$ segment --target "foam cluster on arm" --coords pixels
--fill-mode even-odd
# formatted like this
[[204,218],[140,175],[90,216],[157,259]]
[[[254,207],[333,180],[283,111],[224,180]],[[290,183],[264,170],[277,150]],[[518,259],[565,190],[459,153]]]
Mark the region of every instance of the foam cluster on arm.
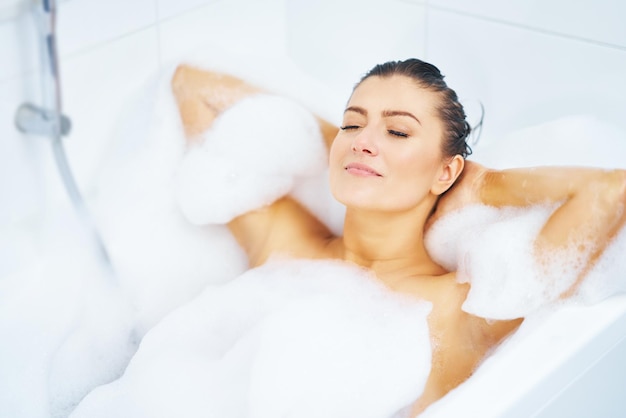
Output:
[[[538,260],[535,251],[535,239],[540,230],[555,209],[557,205],[540,205],[524,208],[507,207],[499,208],[482,205],[473,205],[445,216],[429,230],[426,236],[426,245],[433,259],[451,271],[456,271],[458,281],[470,283],[471,287],[463,307],[464,311],[484,318],[504,320],[525,317],[541,309],[566,304],[594,304],[617,293],[626,292],[626,262],[623,256],[626,250],[626,228],[622,229],[610,243],[602,255],[588,271],[586,267],[587,258],[576,245],[546,254]],[[583,282],[566,298],[562,297],[577,281],[581,274],[585,275]]]
[[[566,117],[515,132],[508,137],[485,148],[477,147],[475,157],[484,166],[510,171],[492,176],[490,194],[481,198],[483,204],[468,206],[444,216],[429,229],[426,238],[426,245],[431,256],[450,271],[456,271],[458,280],[472,284],[463,309],[478,316],[495,319],[510,319],[527,316],[540,309],[563,304],[592,304],[617,293],[626,292],[626,229],[623,224],[623,206],[611,204],[611,210],[602,209],[606,201],[598,201],[593,206],[589,202],[605,187],[612,187],[613,181],[589,182],[577,198],[583,209],[577,217],[564,220],[571,225],[562,229],[564,239],[551,248],[537,245],[537,239],[553,214],[575,197],[571,186],[590,174],[579,168],[594,167],[593,175],[619,177],[616,168],[625,168],[623,158],[625,150],[623,130],[583,115]],[[525,169],[521,177],[515,173],[516,168],[562,166],[548,176],[545,168],[533,170],[541,179],[528,177],[533,173]],[[602,221],[607,216],[617,219],[622,215],[622,224]],[[596,257],[597,249],[602,249],[601,255]],[[594,228],[584,228],[585,222]],[[608,193],[615,198],[621,195]]]
[[445,216],[429,230],[426,236],[426,245],[435,260],[450,271],[457,271],[457,281],[470,283],[471,287],[463,307],[464,311],[484,318],[505,320],[525,317],[540,308],[554,302],[575,280],[580,270],[578,263],[568,264],[567,256],[564,260],[555,259],[552,273],[547,273],[537,265],[533,252],[533,243],[542,226],[555,208],[554,206],[537,206],[530,208],[518,208],[512,207],[498,208],[482,205],[472,205]]
[[317,120],[309,111],[290,99],[273,95],[259,94],[241,100],[220,114],[210,129],[203,134],[203,141],[189,149],[181,162],[176,178],[176,198],[182,213],[192,224],[224,224],[244,213],[269,205],[281,197],[289,194],[300,179],[314,177],[323,173],[327,165],[327,153]]

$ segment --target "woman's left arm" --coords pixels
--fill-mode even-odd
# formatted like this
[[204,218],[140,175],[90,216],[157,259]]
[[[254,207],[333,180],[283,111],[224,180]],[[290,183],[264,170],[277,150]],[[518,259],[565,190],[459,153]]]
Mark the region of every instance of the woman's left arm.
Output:
[[534,204],[562,202],[545,223],[534,243],[536,258],[548,255],[560,250],[577,251],[585,262],[579,278],[572,288],[564,296],[568,296],[577,286],[590,268],[626,222],[626,170],[607,170],[588,168],[551,168],[518,169],[499,171],[486,171],[482,178],[479,190],[479,200],[485,204],[498,207],[507,205],[522,206]]
[[477,196],[480,203],[496,207],[511,206],[524,206],[539,204],[561,203],[543,227],[537,239],[538,249],[553,249],[565,247],[574,240],[587,243],[601,251],[626,222],[626,170],[608,170],[589,168],[575,168],[543,167],[541,168],[497,170],[484,170],[476,185]]
[[613,170],[586,168],[546,167],[522,169],[492,170],[468,161],[466,165],[467,172],[460,178],[458,183],[449,191],[450,195],[442,197],[435,216],[440,217],[442,213],[472,203],[478,203],[496,207],[513,206],[519,207],[540,204],[560,204],[543,226],[535,242],[535,254],[548,254],[561,249],[571,249],[572,243],[579,244],[579,250],[587,256],[587,262],[581,278],[626,222],[626,170],[617,169]]

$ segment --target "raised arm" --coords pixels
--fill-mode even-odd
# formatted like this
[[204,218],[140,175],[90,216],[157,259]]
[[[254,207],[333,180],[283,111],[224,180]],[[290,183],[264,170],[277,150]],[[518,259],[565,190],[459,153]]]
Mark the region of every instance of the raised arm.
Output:
[[[264,90],[245,81],[228,74],[201,69],[188,65],[183,64],[177,67],[171,82],[172,91],[175,97],[188,141],[192,143],[203,132],[210,127],[217,116],[226,109],[245,97],[264,92]],[[317,117],[324,140],[328,149],[337,134],[338,128],[324,119]]]
[[571,250],[573,244],[587,261],[582,273],[582,277],[626,222],[626,170],[610,170],[586,168],[545,167],[524,169],[492,170],[468,161],[466,165],[467,170],[447,196],[442,197],[434,219],[454,209],[470,203],[479,203],[496,207],[513,206],[526,206],[538,204],[560,204],[547,221],[541,230],[535,242],[535,252],[538,258],[543,254],[551,254],[559,250]]
[[[236,217],[228,222],[228,227],[248,255],[251,266],[261,265],[274,251],[290,253],[296,255],[303,253],[315,256],[314,249],[320,247],[316,245],[330,239],[332,234],[324,225],[294,200],[288,197],[283,197],[272,204]],[[262,93],[263,90],[231,75],[200,69],[186,65],[180,65],[176,70],[171,83],[172,90],[175,97],[187,140],[190,145],[199,143],[202,139],[202,133],[211,127],[215,119],[224,111],[239,101],[249,96]],[[321,118],[316,118],[325,142],[328,148],[337,132],[337,128]]]
[[508,170],[500,172],[488,171],[483,178],[480,199],[486,204],[495,206],[512,205],[519,206],[538,203],[563,202],[553,213],[541,230],[535,242],[535,254],[538,259],[559,250],[577,251],[587,262],[574,286],[564,296],[568,296],[575,288],[617,233],[626,223],[626,170],[605,170],[586,168],[537,168],[525,170]]
[[176,70],[171,81],[172,91],[176,100],[187,139],[191,143],[203,132],[210,127],[217,116],[228,107],[245,97],[262,92],[260,88],[251,85],[235,77],[225,74],[200,69],[187,65],[179,65]]

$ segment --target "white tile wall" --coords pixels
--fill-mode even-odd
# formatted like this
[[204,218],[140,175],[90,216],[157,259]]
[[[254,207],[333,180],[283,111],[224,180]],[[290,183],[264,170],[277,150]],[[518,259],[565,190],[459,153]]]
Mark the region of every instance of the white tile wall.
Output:
[[[58,26],[65,109],[75,126],[67,142],[68,153],[81,185],[87,187],[97,173],[100,155],[106,148],[120,109],[159,68],[167,67],[186,56],[200,52],[205,45],[216,45],[233,55],[256,57],[249,65],[271,73],[273,61],[260,58],[266,54],[289,56],[301,70],[346,98],[355,80],[376,62],[412,56],[424,57],[439,66],[464,99],[481,99],[487,107],[485,141],[521,126],[567,113],[594,112],[623,125],[626,64],[626,27],[621,21],[626,9],[621,0],[581,1],[551,0],[540,1],[516,0],[504,3],[496,1],[422,0],[190,0],[60,0]],[[42,141],[27,144],[12,124],[14,111],[21,102],[42,100],[36,73],[39,63],[33,16],[23,15],[11,21],[0,21],[0,170],[3,178],[0,182],[0,226],[37,211],[48,175],[48,147]]]
[[37,84],[38,80],[33,76],[23,76],[23,77],[0,82],[0,226],[0,230],[8,224],[18,221],[23,217],[37,211],[43,202],[42,168],[39,164],[42,154],[49,151],[49,145],[43,138],[27,137],[20,134],[15,127],[14,120],[15,111],[26,97],[31,98],[26,92],[27,86]]
[[211,3],[214,3],[219,0],[157,0],[156,2],[158,13],[158,17],[160,20],[170,18],[176,16],[180,14]]
[[621,0],[603,0],[599,1],[579,0],[564,1],[560,0],[475,0],[471,1],[459,0],[429,0],[429,5],[440,7],[485,18],[550,32],[619,46],[626,47],[626,26],[624,22],[626,15],[626,4]]
[[58,5],[58,41],[60,52],[63,56],[99,46],[100,44],[113,41],[121,37],[155,24],[157,20],[157,11],[155,0],[69,0]]
[[222,0],[195,9],[174,19],[165,20],[159,25],[160,31],[160,46],[162,62],[167,65],[173,62],[177,62],[202,49],[203,45],[217,45],[235,54],[245,55],[262,53],[264,51],[276,53],[284,53],[285,49],[284,10],[284,0],[265,0],[261,1],[241,0]]
[[114,140],[122,117],[121,111],[129,108],[129,104],[148,82],[155,77],[159,69],[158,54],[157,29],[153,26],[92,49],[84,53],[66,59],[63,68],[64,113],[73,120],[72,131],[65,141],[68,158],[72,163],[72,168],[79,184],[86,192],[100,170],[103,158]]
[[38,51],[37,47],[38,37],[33,16],[25,13],[11,20],[0,21],[0,80],[18,76],[27,72],[34,71],[38,64]]
[[622,98],[626,96],[626,84],[623,79],[626,72],[626,53],[618,48],[604,47],[591,43],[543,33],[437,10],[432,10],[429,15],[429,32],[428,59],[437,64],[448,77],[449,83],[463,98],[482,101],[486,108],[484,140],[489,141],[494,140],[515,129],[571,114],[592,114],[626,128],[623,116],[626,106]]
[[[118,123],[120,112],[146,81],[158,71],[158,62],[156,29],[153,27],[64,60],[61,69],[64,113],[72,120],[72,128],[69,136],[65,137],[64,143],[70,164],[79,185],[87,194],[101,165],[102,156],[106,151]],[[15,128],[14,117],[17,107],[26,100],[41,105],[40,92],[32,86],[40,87],[39,76],[27,75],[0,83],[0,130],[2,134],[0,144],[0,195],[3,203],[0,207],[0,228],[8,223],[18,221],[20,217],[38,215],[44,205],[60,204],[68,200],[59,180],[57,169],[53,162],[49,137],[21,135]]]
[[373,0],[321,0],[314,2],[306,0],[289,0],[287,6],[288,19],[287,20],[289,53],[305,70],[344,92],[343,96],[347,99],[352,87],[365,72],[378,63],[389,60],[394,60],[423,55],[426,30],[426,16],[424,6],[417,2]]

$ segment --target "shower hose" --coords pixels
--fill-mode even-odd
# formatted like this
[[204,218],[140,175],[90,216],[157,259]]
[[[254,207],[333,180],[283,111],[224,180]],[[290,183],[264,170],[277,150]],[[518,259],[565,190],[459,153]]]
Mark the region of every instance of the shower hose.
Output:
[[32,134],[41,134],[49,136],[55,161],[62,181],[72,204],[95,244],[97,252],[107,268],[111,268],[111,262],[107,250],[91,215],[86,206],[69,165],[62,138],[69,130],[69,120],[62,113],[61,93],[56,36],[56,0],[42,0],[40,8],[35,9],[36,20],[43,44],[44,56],[42,68],[43,86],[43,97],[50,102],[47,107],[43,108],[27,103],[23,104],[18,110],[16,118],[16,125],[21,132]]

